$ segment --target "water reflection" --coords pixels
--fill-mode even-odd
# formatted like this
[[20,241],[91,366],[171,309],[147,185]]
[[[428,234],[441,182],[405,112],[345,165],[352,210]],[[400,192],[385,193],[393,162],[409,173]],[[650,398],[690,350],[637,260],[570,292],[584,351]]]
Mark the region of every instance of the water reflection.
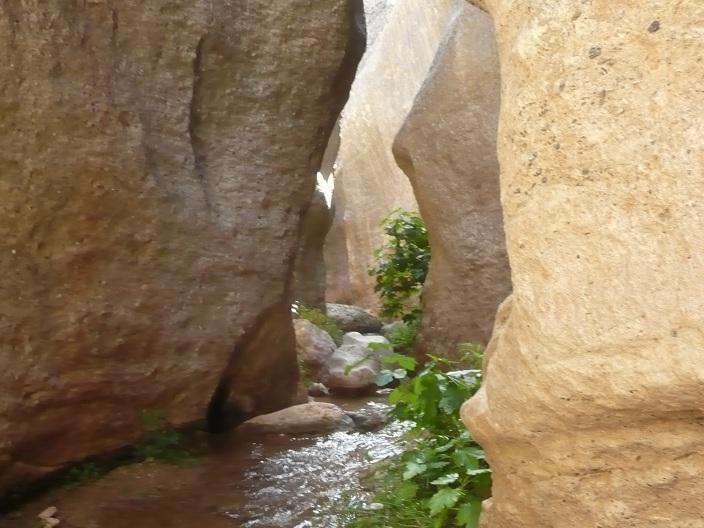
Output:
[[[260,459],[247,470],[243,485],[248,504],[246,512],[228,511],[227,515],[242,522],[244,528],[337,528],[339,524],[336,514],[331,512],[330,505],[344,496],[351,496],[363,500],[366,496],[360,481],[361,472],[372,464],[399,452],[399,439],[407,428],[404,424],[394,422],[375,432],[340,432],[313,439],[296,439],[303,445],[290,447],[272,456],[260,458],[262,445],[257,445],[252,457]],[[360,412],[378,412],[387,408],[386,404],[371,401]]]

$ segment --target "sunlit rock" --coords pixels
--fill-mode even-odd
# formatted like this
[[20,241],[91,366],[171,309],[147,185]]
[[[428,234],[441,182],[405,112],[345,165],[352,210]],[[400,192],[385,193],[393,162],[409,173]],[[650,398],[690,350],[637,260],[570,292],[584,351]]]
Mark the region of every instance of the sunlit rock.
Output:
[[485,0],[496,24],[502,75],[502,107],[499,130],[499,155],[507,247],[512,269],[513,293],[511,303],[503,306],[489,347],[484,388],[463,408],[464,420],[485,448],[494,473],[493,502],[485,511],[486,528],[655,527],[700,527],[704,518],[704,409],[704,248],[701,237],[704,230],[704,96],[703,39],[704,3],[698,0],[640,2],[636,1],[538,2],[531,0]]

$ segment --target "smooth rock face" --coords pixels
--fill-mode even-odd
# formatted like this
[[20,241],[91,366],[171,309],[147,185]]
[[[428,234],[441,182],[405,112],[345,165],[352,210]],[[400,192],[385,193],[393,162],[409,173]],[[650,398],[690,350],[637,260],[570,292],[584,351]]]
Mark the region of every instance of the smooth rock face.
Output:
[[407,178],[395,163],[391,148],[395,136],[401,126],[428,71],[447,24],[462,2],[454,0],[404,0],[395,2],[384,14],[385,22],[378,35],[364,57],[341,118],[340,135],[341,144],[337,162],[335,189],[335,218],[326,243],[325,256],[328,280],[326,297],[328,301],[358,304],[368,309],[375,309],[378,305],[373,279],[368,273],[374,251],[383,241],[382,221],[395,209],[417,210],[417,205]]
[[704,353],[704,185],[704,108],[703,27],[704,3],[698,0],[640,2],[636,1],[540,2],[529,0],[487,0],[496,23],[502,71],[502,108],[499,143],[505,226],[514,289],[510,305],[504,305],[490,347],[484,388],[463,408],[463,418],[485,448],[494,472],[494,499],[485,512],[484,526],[491,528],[648,527],[704,527]]
[[327,360],[334,352],[337,347],[331,336],[326,332],[309,321],[302,319],[297,319],[293,321],[296,338],[296,343],[297,357],[305,366],[313,369],[317,369],[323,366]]
[[327,433],[342,430],[348,430],[353,428],[355,424],[352,417],[348,416],[341,408],[334,404],[319,402],[312,402],[305,404],[297,405],[272,413],[255,417],[242,424],[240,428],[249,432],[276,434],[312,434]]
[[[356,332],[351,332],[344,336],[343,343],[328,360],[323,377],[324,384],[331,389],[346,390],[360,390],[370,388],[373,384],[375,378],[382,368],[380,357],[390,352],[390,343],[383,336],[364,336]],[[368,346],[373,343],[389,345],[389,349],[373,349]],[[345,371],[349,368],[349,372]]]
[[428,228],[432,258],[423,293],[423,324],[417,343],[417,352],[451,357],[456,355],[459,344],[465,342],[487,343],[490,337],[496,308],[510,292],[510,270],[505,248],[499,185],[499,168],[496,150],[496,142],[500,95],[499,65],[491,17],[467,3],[450,26],[429,74],[394,144],[394,153],[399,164],[412,182],[422,215]]
[[327,303],[326,307],[327,315],[345,332],[350,332],[371,333],[380,331],[382,327],[382,322],[374,316],[362,308],[355,306],[331,303]]
[[133,2],[24,2],[9,0],[0,5],[0,44],[6,55],[0,66],[0,241],[0,290],[0,490],[73,460],[122,445],[140,435],[138,415],[146,409],[162,409],[175,424],[201,418],[220,379],[219,407],[234,407],[241,415],[274,410],[290,403],[296,384],[295,344],[289,309],[288,284],[301,213],[309,203],[325,143],[345,94],[352,56],[346,61],[350,12],[347,0],[266,2],[255,0],[216,2],[196,0]]

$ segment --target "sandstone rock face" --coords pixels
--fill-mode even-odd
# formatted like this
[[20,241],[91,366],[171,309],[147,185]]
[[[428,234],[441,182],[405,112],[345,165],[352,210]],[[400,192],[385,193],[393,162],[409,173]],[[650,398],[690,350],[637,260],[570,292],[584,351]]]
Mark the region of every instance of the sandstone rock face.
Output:
[[536,2],[529,0],[486,0],[496,23],[502,72],[502,104],[499,151],[506,234],[514,289],[510,305],[504,305],[491,343],[484,388],[463,408],[463,417],[486,451],[494,472],[494,499],[485,512],[484,525],[491,528],[644,527],[704,527],[704,412],[702,408],[704,380],[704,253],[701,234],[704,229],[704,157],[704,83],[702,27],[704,4],[697,0],[643,2],[599,0],[588,2]]
[[294,320],[294,327],[296,338],[297,358],[306,366],[313,369],[317,369],[323,366],[327,360],[334,352],[337,347],[331,336],[326,332],[309,321],[301,319]]
[[348,102],[343,112],[340,127],[340,149],[337,161],[335,192],[335,218],[326,243],[325,255],[328,280],[327,301],[361,305],[369,309],[377,308],[378,301],[373,289],[373,280],[368,274],[374,249],[381,245],[383,235],[380,223],[396,208],[416,210],[417,205],[407,178],[395,163],[391,148],[395,136],[400,128],[427,73],[448,22],[463,2],[454,0],[405,0],[394,3],[385,13],[384,25],[363,59]]
[[201,418],[220,379],[218,410],[239,401],[241,415],[271,411],[289,403],[296,386],[296,361],[287,285],[302,211],[307,207],[327,137],[344,98],[353,58],[348,42],[351,12],[347,0],[267,2],[252,0],[214,2],[203,0],[68,3],[60,0],[32,3],[8,0],[0,8],[0,44],[7,54],[0,65],[0,240],[0,289],[0,491],[69,461],[125,444],[139,435],[138,416],[145,409],[163,409],[175,424]]
[[510,293],[510,272],[505,247],[499,185],[499,168],[496,151],[496,141],[500,93],[499,65],[492,22],[488,14],[466,4],[450,26],[429,74],[394,144],[394,153],[399,164],[412,182],[422,215],[428,228],[432,258],[423,293],[424,320],[417,344],[418,352],[447,356],[456,355],[458,344],[471,341],[486,344],[490,337],[497,305]]
[[324,309],[325,301],[326,275],[323,253],[324,241],[333,221],[333,215],[324,194],[317,188],[310,205],[303,216],[300,239],[294,271],[294,299],[307,307],[312,308]]
[[[373,384],[375,378],[381,369],[380,357],[390,352],[390,344],[383,336],[364,336],[357,332],[350,332],[344,336],[343,343],[328,360],[323,377],[324,383],[331,389],[356,391],[370,388]],[[389,349],[373,349],[368,346],[373,343],[389,345]]]
[[371,333],[378,332],[382,329],[382,322],[374,316],[365,310],[357,306],[331,303],[326,303],[326,310],[328,317],[334,321],[342,331],[347,332]]
[[341,408],[334,404],[319,402],[313,402],[305,404],[297,405],[272,413],[255,417],[242,424],[241,429],[250,432],[266,434],[319,434],[352,429],[355,425],[353,418],[347,415]]

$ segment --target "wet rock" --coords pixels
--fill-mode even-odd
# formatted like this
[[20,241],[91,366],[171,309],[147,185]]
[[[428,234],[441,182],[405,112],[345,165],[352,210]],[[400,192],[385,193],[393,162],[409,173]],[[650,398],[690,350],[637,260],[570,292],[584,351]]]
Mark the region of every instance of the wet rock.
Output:
[[362,431],[374,431],[379,429],[388,423],[390,419],[388,409],[380,407],[358,412],[347,412],[354,422],[356,428]]
[[294,406],[272,413],[255,417],[241,425],[238,430],[255,433],[278,434],[319,434],[351,429],[355,426],[353,419],[344,412],[341,408],[334,404],[319,402],[312,402]]
[[308,388],[308,395],[315,397],[322,397],[330,395],[330,390],[322,383],[316,382],[311,384]]
[[496,144],[500,97],[500,78],[498,56],[491,17],[473,6],[463,2],[435,58],[434,63],[394,144],[394,153],[399,164],[413,184],[421,213],[427,225],[433,255],[423,291],[423,320],[415,351],[421,355],[428,353],[446,357],[457,356],[459,343],[476,342],[486,345],[490,337],[496,309],[511,291],[510,270],[505,246],[499,184],[499,167]]
[[[349,101],[342,114],[340,126],[340,148],[337,162],[335,189],[335,217],[326,242],[325,257],[328,281],[327,301],[359,304],[368,309],[377,309],[379,300],[374,291],[374,280],[368,273],[374,250],[381,245],[384,235],[379,223],[395,209],[417,210],[413,190],[408,179],[395,162],[391,148],[395,136],[400,128],[427,73],[446,27],[455,13],[456,0],[404,0],[389,3],[379,26],[370,24],[376,37],[365,54],[354,82]],[[376,1],[366,8],[374,9]]]
[[40,522],[40,528],[54,528],[60,524],[60,520],[56,517],[58,510],[55,506],[51,506],[44,510],[37,516]]
[[210,0],[127,2],[3,2],[0,11],[0,47],[7,53],[0,65],[0,189],[0,277],[2,328],[0,355],[0,491],[71,461],[127,444],[141,434],[139,415],[146,409],[159,409],[176,425],[202,418],[219,382],[223,381],[216,409],[232,406],[241,415],[274,410],[290,403],[296,387],[295,343],[289,308],[289,282],[301,215],[309,205],[325,143],[345,98],[348,75],[350,12],[348,0],[264,2],[257,0],[215,3]]
[[328,303],[326,306],[328,316],[345,332],[375,333],[380,331],[382,327],[382,322],[370,313],[362,308],[357,306],[347,305],[342,304]]
[[316,371],[325,364],[328,359],[334,352],[337,346],[328,333],[309,321],[302,319],[295,319],[294,326],[296,337],[296,348],[299,362],[309,369]]
[[[365,336],[355,332],[344,335],[343,343],[328,360],[322,376],[325,383],[332,391],[357,391],[370,389],[374,387],[374,379],[381,370],[382,366],[380,357],[390,352],[390,346],[388,340],[382,336]],[[369,348],[371,343],[389,345],[389,348]]]
[[[704,141],[704,42],[701,38],[704,3],[700,0],[641,2],[634,1],[538,2],[531,0],[484,0],[494,17],[501,65],[502,95],[498,145],[506,236],[513,286],[511,301],[501,307],[487,352],[484,386],[462,410],[463,418],[486,452],[493,471],[493,500],[485,506],[483,525],[488,528],[587,527],[699,527],[704,523],[704,414],[702,410],[704,370],[704,188],[702,184]],[[651,34],[646,27],[657,17],[662,29]],[[588,52],[596,46],[602,53],[590,60]]]

